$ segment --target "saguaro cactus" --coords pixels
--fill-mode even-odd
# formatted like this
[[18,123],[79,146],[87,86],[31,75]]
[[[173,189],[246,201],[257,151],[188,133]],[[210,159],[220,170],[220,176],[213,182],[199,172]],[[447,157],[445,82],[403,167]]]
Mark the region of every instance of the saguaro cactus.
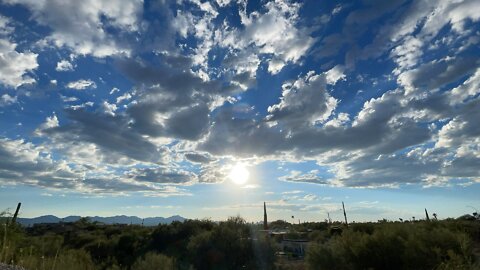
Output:
[[16,220],[21,206],[21,202],[19,202],[17,206],[16,210],[10,224],[12,225],[16,223]]
[[347,217],[345,209],[344,203],[342,200],[343,214],[344,212],[345,223],[348,228],[348,224]]
[[425,207],[426,220],[429,221],[430,221],[429,215],[427,210]]
[[266,204],[264,201],[264,230],[268,230],[267,214],[266,208]]

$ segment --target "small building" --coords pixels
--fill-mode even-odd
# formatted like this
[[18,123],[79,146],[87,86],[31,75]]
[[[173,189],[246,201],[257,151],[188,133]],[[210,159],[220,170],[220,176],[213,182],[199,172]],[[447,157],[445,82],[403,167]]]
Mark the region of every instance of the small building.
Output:
[[308,248],[309,244],[309,241],[305,239],[283,239],[281,242],[282,251],[290,253],[297,257],[304,257]]

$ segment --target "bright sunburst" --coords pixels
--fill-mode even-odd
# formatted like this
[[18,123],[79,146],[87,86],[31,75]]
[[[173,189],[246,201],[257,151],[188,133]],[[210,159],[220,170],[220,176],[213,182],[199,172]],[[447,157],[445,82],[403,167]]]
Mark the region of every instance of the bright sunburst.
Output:
[[234,166],[233,166],[229,174],[229,178],[230,178],[232,182],[238,185],[242,185],[246,183],[248,181],[250,173],[249,172],[245,165],[240,163],[238,163]]

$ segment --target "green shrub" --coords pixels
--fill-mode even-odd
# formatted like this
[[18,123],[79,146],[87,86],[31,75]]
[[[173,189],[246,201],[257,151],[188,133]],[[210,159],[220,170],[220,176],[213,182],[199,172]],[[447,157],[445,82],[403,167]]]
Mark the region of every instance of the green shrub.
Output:
[[81,250],[68,250],[58,254],[54,257],[50,257],[26,254],[18,259],[17,264],[18,265],[30,270],[44,269],[61,270],[65,269],[74,270],[92,270],[96,269],[94,264],[88,252]]
[[345,230],[342,235],[333,237],[327,243],[320,243],[311,246],[307,253],[306,261],[309,269],[436,269],[445,269],[455,266],[453,269],[472,266],[473,260],[470,238],[463,232],[449,229],[443,225],[427,223],[404,224],[387,223],[375,225],[374,231],[361,229]]
[[164,255],[150,252],[146,254],[143,258],[138,259],[133,265],[131,269],[132,270],[172,270],[176,269],[174,259],[171,258]]

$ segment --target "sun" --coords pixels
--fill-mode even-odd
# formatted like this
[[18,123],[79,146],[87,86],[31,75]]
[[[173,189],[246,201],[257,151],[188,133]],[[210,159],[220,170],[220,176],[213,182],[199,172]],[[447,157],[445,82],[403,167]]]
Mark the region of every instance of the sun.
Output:
[[247,183],[250,174],[248,170],[245,166],[244,164],[238,163],[237,164],[233,166],[228,176],[232,182],[238,185],[242,185],[246,183]]

